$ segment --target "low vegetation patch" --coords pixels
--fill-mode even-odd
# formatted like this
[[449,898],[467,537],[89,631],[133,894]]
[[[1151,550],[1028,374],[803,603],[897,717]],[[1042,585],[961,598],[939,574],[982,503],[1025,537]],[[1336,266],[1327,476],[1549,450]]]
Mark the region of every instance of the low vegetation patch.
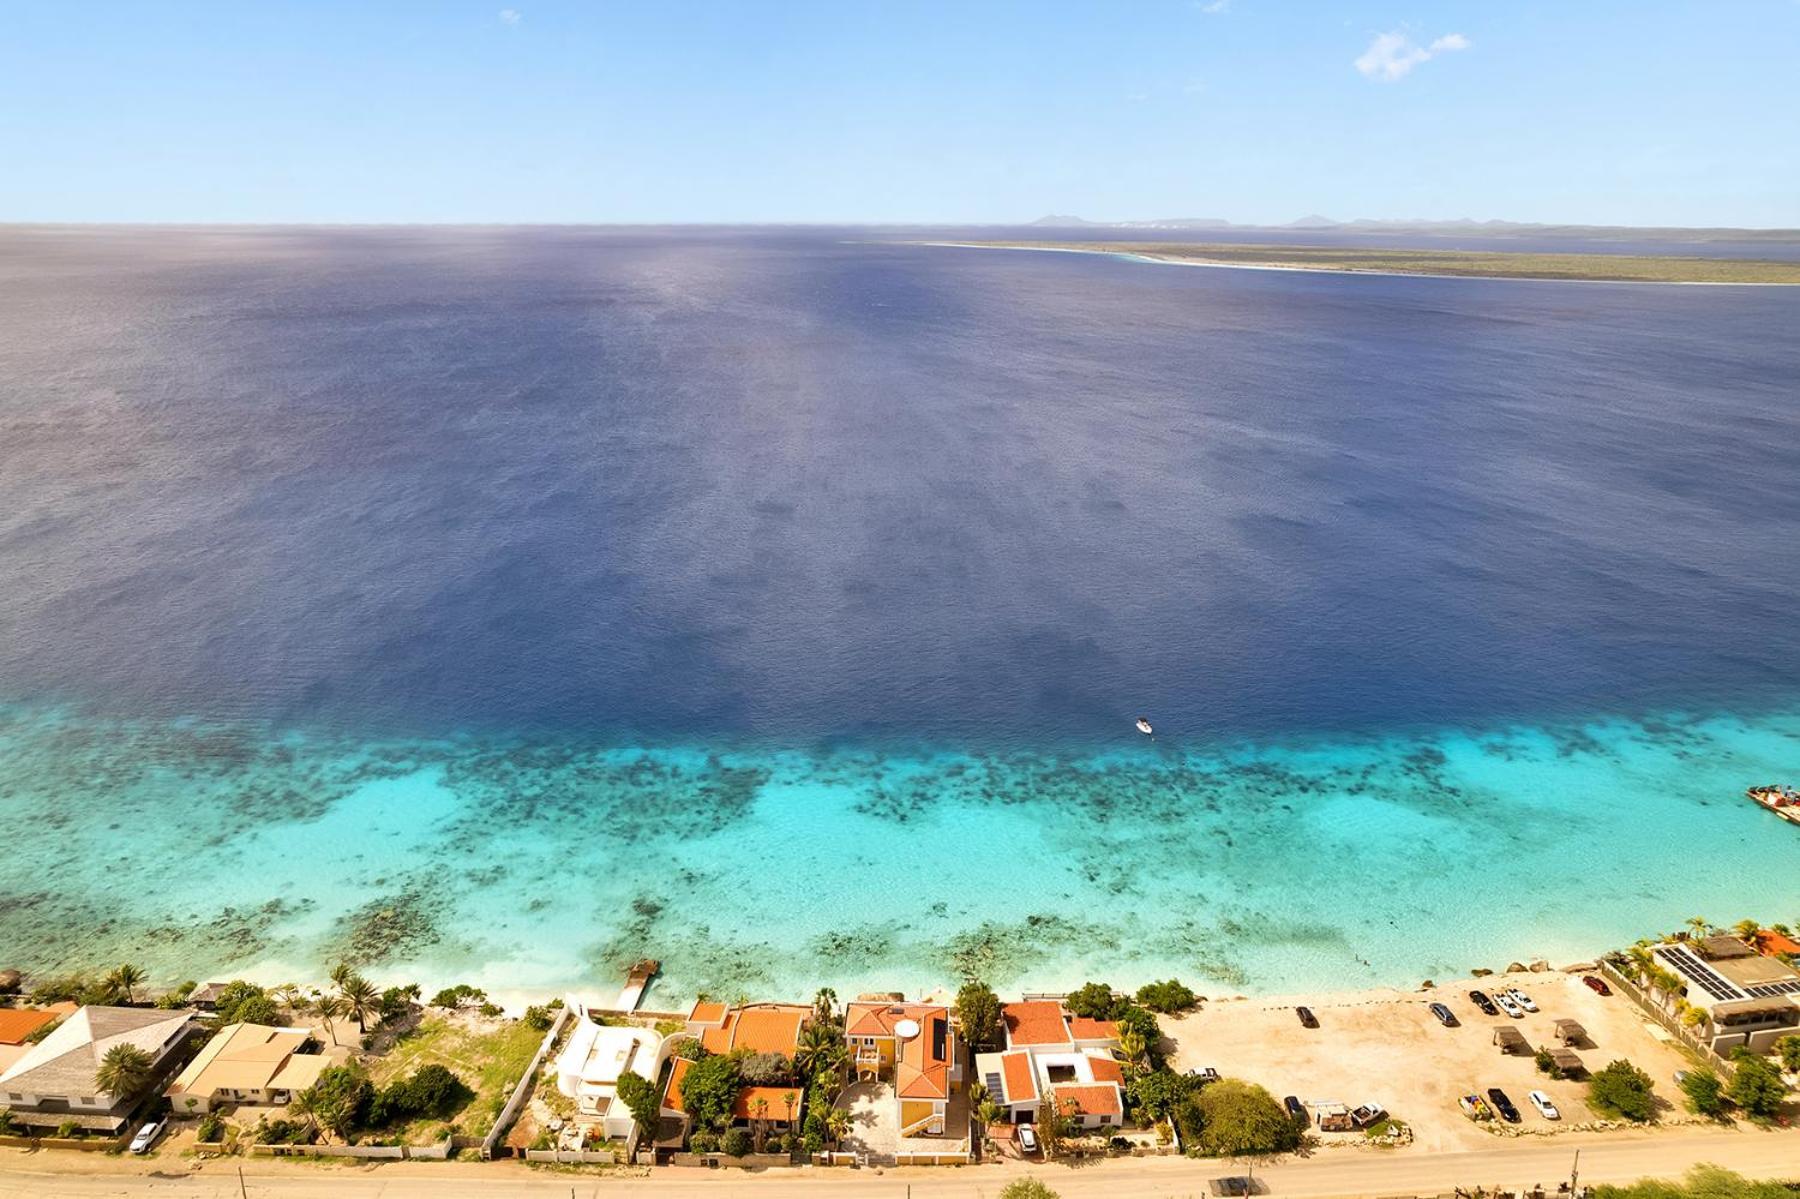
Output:
[[488,1028],[470,1027],[466,1018],[430,1015],[400,1037],[390,1053],[369,1063],[371,1083],[385,1090],[398,1081],[415,1078],[422,1068],[432,1065],[443,1067],[473,1093],[456,1114],[463,1133],[481,1137],[490,1130],[513,1087],[525,1073],[543,1037],[540,1031],[521,1021],[505,1021]]

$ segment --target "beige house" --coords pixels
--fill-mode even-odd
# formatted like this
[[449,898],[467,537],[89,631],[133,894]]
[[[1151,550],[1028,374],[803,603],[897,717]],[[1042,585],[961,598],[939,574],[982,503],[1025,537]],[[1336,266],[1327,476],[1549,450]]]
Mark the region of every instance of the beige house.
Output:
[[311,1086],[332,1059],[324,1054],[302,1052],[312,1033],[308,1029],[237,1023],[219,1030],[165,1092],[176,1115],[201,1114],[222,1103],[285,1106],[295,1093]]
[[1755,1052],[1767,1052],[1778,1038],[1800,1032],[1800,971],[1774,957],[1761,955],[1737,936],[1717,935],[1701,939],[1657,945],[1651,950],[1656,960],[1683,980],[1687,1003],[1705,1012],[1708,1021],[1701,1031],[1715,1052],[1728,1056],[1737,1046],[1747,1046]]
[[117,1095],[101,1090],[96,1077],[108,1052],[126,1044],[145,1052],[152,1064],[153,1079],[172,1067],[177,1054],[195,1027],[192,1012],[90,1005],[77,1010],[0,1075],[0,1105],[9,1108],[17,1124],[53,1128],[67,1122],[90,1131],[116,1133],[145,1094]]

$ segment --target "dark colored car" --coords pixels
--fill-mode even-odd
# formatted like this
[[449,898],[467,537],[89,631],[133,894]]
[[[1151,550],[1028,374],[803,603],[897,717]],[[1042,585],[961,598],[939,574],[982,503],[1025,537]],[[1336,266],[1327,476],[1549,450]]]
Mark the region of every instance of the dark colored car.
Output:
[[1232,1176],[1234,1177],[1216,1178],[1209,1181],[1209,1188],[1212,1195],[1221,1197],[1234,1196],[1247,1196],[1253,1194],[1251,1179],[1246,1176]]
[[1479,990],[1472,990],[1469,995],[1470,999],[1485,1015],[1498,1015],[1498,1008],[1487,994]]
[[1297,1123],[1309,1123],[1308,1115],[1304,1104],[1295,1095],[1290,1095],[1283,1098],[1283,1103],[1288,1113]]
[[1521,1119],[1519,1111],[1506,1094],[1498,1088],[1492,1088],[1487,1091],[1487,1095],[1493,1107],[1503,1120],[1509,1123],[1519,1123]]
[[1315,1029],[1319,1027],[1319,1022],[1310,1007],[1298,1006],[1295,1010],[1301,1024],[1306,1028]]
[[1452,1011],[1444,1004],[1440,1002],[1435,1002],[1430,1005],[1429,1011],[1446,1027],[1456,1027],[1458,1022]]
[[1583,975],[1582,979],[1583,983],[1600,996],[1607,996],[1611,994],[1610,988],[1604,980],[1592,975]]

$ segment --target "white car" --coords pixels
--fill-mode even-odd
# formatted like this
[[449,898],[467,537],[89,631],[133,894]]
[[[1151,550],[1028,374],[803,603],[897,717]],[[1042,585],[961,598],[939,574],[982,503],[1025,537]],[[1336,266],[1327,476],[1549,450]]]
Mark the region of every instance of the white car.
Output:
[[147,1152],[163,1130],[166,1121],[159,1119],[143,1125],[131,1141],[129,1148],[132,1154],[142,1154]]
[[1517,1019],[1523,1019],[1524,1011],[1506,992],[1496,992],[1493,997],[1494,1001],[1507,1016]]
[[1036,1153],[1039,1148],[1039,1141],[1031,1124],[1024,1124],[1018,1128],[1018,1138],[1021,1148],[1028,1153]]
[[1548,1120],[1560,1120],[1560,1113],[1554,1104],[1544,1092],[1537,1090],[1533,1090],[1528,1093],[1528,1099],[1541,1115]]
[[1508,988],[1507,994],[1516,1004],[1527,1012],[1535,1013],[1539,1010],[1536,1004],[1525,994],[1516,988]]

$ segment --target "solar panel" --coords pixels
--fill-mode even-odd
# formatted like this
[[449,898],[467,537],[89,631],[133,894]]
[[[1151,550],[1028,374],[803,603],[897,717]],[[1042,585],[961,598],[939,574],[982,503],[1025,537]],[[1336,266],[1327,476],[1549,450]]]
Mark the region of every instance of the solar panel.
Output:
[[1680,971],[1704,990],[1715,1000],[1728,1000],[1742,997],[1744,993],[1684,949],[1673,947],[1667,947],[1662,950],[1663,955],[1677,966]]
[[1800,979],[1791,979],[1775,982],[1749,985],[1745,989],[1749,995],[1757,997],[1772,997],[1787,994],[1800,994]]

